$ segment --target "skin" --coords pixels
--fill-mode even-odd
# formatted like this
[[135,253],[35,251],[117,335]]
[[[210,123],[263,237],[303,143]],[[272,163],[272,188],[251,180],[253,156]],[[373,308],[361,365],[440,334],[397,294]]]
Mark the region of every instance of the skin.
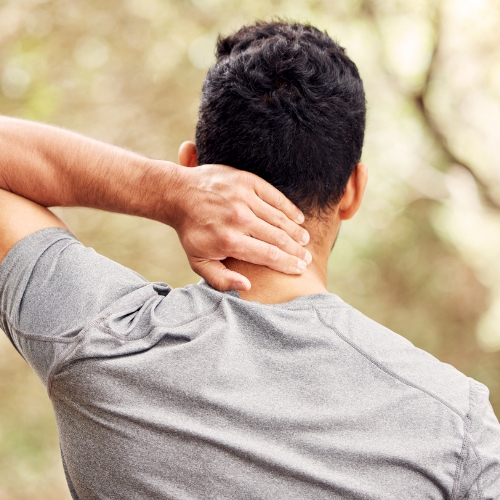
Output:
[[154,160],[56,127],[0,116],[0,262],[16,243],[33,232],[50,227],[67,227],[45,207],[55,206],[81,206],[145,217],[170,225],[176,230],[193,270],[218,290],[250,290],[251,282],[245,275],[221,262],[229,258],[271,268],[280,273],[302,274],[313,258],[304,245],[309,242],[309,233],[299,225],[305,220],[303,214],[275,188],[255,175],[220,165],[205,165],[191,170],[170,162]]
[[[225,266],[232,271],[245,276],[252,282],[252,289],[238,291],[243,299],[269,304],[288,302],[300,296],[322,293],[327,293],[327,267],[329,255],[337,237],[342,221],[352,218],[360,207],[367,183],[368,171],[366,165],[359,163],[354,169],[349,179],[343,196],[338,205],[324,212],[321,216],[307,218],[303,225],[311,235],[310,240],[306,247],[312,256],[312,262],[301,275],[287,275],[264,266],[254,264],[233,258],[229,258],[224,261]],[[179,153],[179,164],[189,168],[198,166],[196,146],[193,142],[187,141],[180,146]]]

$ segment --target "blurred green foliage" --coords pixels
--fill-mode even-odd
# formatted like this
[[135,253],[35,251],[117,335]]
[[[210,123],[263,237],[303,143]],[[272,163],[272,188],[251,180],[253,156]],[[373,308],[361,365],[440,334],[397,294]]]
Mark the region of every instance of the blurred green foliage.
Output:
[[[500,415],[500,233],[500,6],[493,0],[229,0],[0,0],[0,113],[54,123],[153,157],[175,161],[180,142],[193,138],[201,85],[207,68],[214,62],[213,47],[218,33],[228,33],[249,22],[277,17],[312,23],[337,39],[357,64],[365,82],[369,111],[364,158],[370,169],[370,180],[364,206],[356,218],[343,226],[329,268],[329,289],[357,308],[458,369],[488,385],[495,410]],[[60,463],[56,429],[49,402],[40,383],[3,335],[0,339],[0,500],[69,499]],[[173,230],[151,221],[82,209],[55,209],[85,244],[154,280],[180,286],[199,280],[190,269]]]

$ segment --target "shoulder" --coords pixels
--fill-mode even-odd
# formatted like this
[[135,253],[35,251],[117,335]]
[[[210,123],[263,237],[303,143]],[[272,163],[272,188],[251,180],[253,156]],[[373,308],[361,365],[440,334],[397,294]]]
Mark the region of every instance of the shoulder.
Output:
[[[345,342],[379,369],[392,377],[396,380],[439,401],[463,419],[469,411],[470,401],[470,384],[472,380],[449,364],[443,363],[427,352],[414,346],[410,341],[364,315],[360,312],[347,304],[343,303],[340,307],[318,310],[318,314],[322,322],[331,329]],[[476,387],[480,383],[473,381]]]

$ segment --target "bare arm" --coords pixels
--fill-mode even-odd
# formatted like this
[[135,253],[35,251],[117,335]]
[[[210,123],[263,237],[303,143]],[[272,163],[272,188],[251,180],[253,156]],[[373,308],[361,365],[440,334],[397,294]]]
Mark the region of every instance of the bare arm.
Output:
[[0,116],[0,188],[33,202],[19,211],[20,199],[2,195],[0,226],[0,260],[18,240],[35,230],[62,224],[54,215],[40,208],[51,206],[82,206],[146,217],[171,225],[178,233],[193,269],[219,290],[235,288],[250,289],[250,283],[245,277],[226,269],[220,261],[227,257],[234,257],[292,274],[299,274],[311,259],[302,246],[308,239],[307,232],[296,223],[302,220],[300,211],[277,190],[256,176],[220,165],[185,168],[172,163],[149,159],[131,152],[59,128]]
[[43,206],[83,206],[156,219],[166,223],[172,222],[162,218],[170,212],[169,207],[160,210],[161,204],[172,200],[162,191],[175,189],[174,180],[180,167],[172,163],[152,160],[131,152],[60,128],[13,118],[0,117],[0,188],[19,195]]

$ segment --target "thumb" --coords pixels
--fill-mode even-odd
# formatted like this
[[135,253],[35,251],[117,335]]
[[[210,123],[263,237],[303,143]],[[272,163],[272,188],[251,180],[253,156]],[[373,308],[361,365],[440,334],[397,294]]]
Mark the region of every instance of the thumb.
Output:
[[214,288],[220,291],[233,290],[250,290],[251,284],[249,280],[244,276],[228,269],[219,260],[191,260],[190,264],[193,270],[203,278]]

